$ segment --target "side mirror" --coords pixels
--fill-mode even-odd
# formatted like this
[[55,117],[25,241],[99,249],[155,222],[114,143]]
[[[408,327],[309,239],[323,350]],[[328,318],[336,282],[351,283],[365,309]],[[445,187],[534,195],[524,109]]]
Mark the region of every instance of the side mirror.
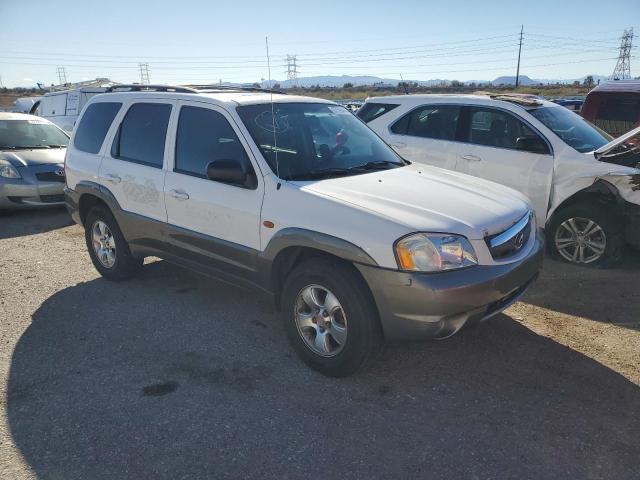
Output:
[[239,161],[231,159],[219,159],[209,163],[207,166],[206,175],[208,179],[245,188],[254,189],[257,187],[257,179],[255,173],[252,168],[248,172],[246,167]]
[[518,137],[515,146],[517,150],[519,150],[542,154],[550,154],[547,144],[538,137]]

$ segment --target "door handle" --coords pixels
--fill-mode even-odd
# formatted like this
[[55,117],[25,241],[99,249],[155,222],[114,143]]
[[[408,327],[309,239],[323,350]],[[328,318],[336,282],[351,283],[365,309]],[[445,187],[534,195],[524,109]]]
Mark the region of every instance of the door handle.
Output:
[[404,148],[406,147],[406,143],[400,142],[394,142],[389,144],[392,145],[390,146],[397,148]]
[[187,200],[190,198],[188,194],[182,190],[178,190],[174,189],[169,192],[172,197],[182,201]]
[[115,174],[109,173],[108,173],[104,175],[104,176],[106,180],[112,183],[119,183],[122,181],[121,177]]
[[468,154],[466,155],[462,155],[462,158],[469,161],[481,161],[481,158],[475,155]]

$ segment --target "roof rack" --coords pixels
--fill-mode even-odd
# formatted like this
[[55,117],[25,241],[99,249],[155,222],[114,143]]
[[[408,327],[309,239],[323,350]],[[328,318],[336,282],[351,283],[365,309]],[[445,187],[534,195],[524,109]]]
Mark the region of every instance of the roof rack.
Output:
[[153,85],[143,84],[119,84],[111,86],[106,89],[105,93],[109,93],[119,91],[139,92],[142,91],[170,92],[183,93],[198,93],[197,89],[182,86],[178,86],[154,84]]
[[256,87],[248,87],[238,86],[209,84],[205,85],[189,85],[179,86],[155,84],[154,85],[140,84],[118,84],[110,86],[106,89],[105,93],[118,92],[124,91],[129,92],[145,92],[149,91],[156,92],[195,93],[228,92],[255,92],[287,94],[278,90],[272,90]]
[[206,92],[223,91],[227,92],[231,91],[240,92],[246,91],[247,92],[257,92],[268,93],[287,94],[280,90],[273,90],[265,88],[248,86],[218,85],[220,84],[208,84],[202,85],[198,84],[196,85],[190,84],[185,86],[186,87],[194,89],[201,92]]

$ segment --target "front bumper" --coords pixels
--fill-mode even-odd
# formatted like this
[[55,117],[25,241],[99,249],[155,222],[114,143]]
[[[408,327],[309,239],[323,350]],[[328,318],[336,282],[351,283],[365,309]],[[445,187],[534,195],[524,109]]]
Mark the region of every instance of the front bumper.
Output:
[[503,265],[477,266],[457,271],[438,273],[416,273],[385,269],[360,264],[356,265],[364,277],[372,291],[379,311],[385,338],[389,341],[448,337],[456,333],[466,324],[482,321],[500,312],[516,301],[536,279],[542,266],[544,243],[540,230],[530,254],[520,261]]
[[37,177],[43,174],[51,176],[51,174],[60,169],[63,165],[53,164],[44,164],[35,166],[21,167],[18,170],[22,177],[17,179],[0,177],[0,208],[13,209],[37,207],[63,205],[64,201],[63,189],[64,187],[64,176],[60,176],[56,181],[41,180]]

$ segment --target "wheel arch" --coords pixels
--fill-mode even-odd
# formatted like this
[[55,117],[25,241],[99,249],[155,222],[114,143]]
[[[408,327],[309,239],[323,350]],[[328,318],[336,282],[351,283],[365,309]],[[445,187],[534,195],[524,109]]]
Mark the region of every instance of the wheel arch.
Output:
[[603,206],[614,211],[621,216],[624,205],[624,200],[621,196],[617,188],[612,184],[603,179],[599,179],[587,187],[580,190],[571,195],[564,200],[557,206],[553,210],[550,214],[546,223],[547,227],[551,225],[555,216],[566,207],[583,203],[592,203]]

